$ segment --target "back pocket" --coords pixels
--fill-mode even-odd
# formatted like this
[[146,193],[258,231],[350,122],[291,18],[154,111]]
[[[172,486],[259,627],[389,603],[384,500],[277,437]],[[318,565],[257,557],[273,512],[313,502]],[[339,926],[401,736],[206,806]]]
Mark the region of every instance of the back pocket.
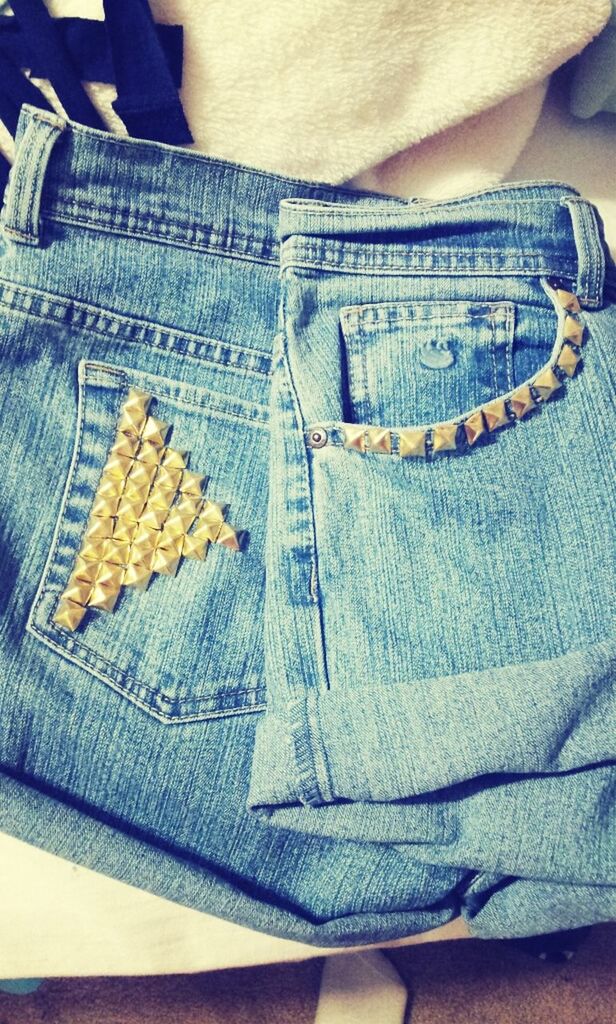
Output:
[[260,708],[264,699],[261,635],[267,448],[267,411],[261,406],[135,370],[85,360],[79,364],[79,397],[73,457],[49,556],[27,626],[36,637],[164,722],[187,721]]
[[464,410],[481,404],[513,386],[512,351],[515,325],[514,304],[507,302],[430,301],[426,302],[395,302],[343,307],[339,315],[345,345],[349,384],[349,397],[354,421],[359,423],[394,424],[419,423],[446,420]]

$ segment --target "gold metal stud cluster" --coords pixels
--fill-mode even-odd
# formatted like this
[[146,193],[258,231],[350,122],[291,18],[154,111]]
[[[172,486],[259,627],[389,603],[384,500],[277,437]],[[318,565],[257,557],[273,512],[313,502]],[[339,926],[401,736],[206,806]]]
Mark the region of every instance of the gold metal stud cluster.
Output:
[[343,439],[344,447],[362,452],[392,453],[392,440],[397,437],[397,450],[400,457],[425,456],[429,452],[439,452],[459,449],[464,442],[472,447],[481,436],[491,433],[511,422],[522,419],[530,411],[551,397],[562,385],[565,377],[572,377],[581,358],[584,328],[579,318],[580,304],[575,294],[559,288],[555,290],[556,301],[565,311],[561,344],[557,355],[541,368],[535,376],[506,396],[499,397],[474,410],[464,418],[427,427],[403,428],[393,431],[386,428],[349,425],[343,426]]
[[60,598],[53,621],[71,632],[78,627],[88,609],[112,611],[123,586],[145,591],[153,573],[174,576],[182,557],[204,560],[210,541],[237,551],[240,547],[237,531],[225,521],[225,506],[202,497],[205,478],[187,468],[187,454],[170,447],[164,442],[171,427],[147,412],[153,396],[133,387],[122,407],[116,435],[99,482],[82,543],[66,588]]

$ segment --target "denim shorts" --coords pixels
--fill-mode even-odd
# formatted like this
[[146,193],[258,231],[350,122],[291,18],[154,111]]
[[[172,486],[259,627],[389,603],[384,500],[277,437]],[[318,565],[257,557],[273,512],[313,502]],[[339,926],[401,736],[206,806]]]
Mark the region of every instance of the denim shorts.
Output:
[[526,183],[447,203],[408,202],[273,176],[168,146],[118,138],[24,106],[2,218],[4,249],[0,261],[2,591],[0,719],[0,829],[79,863],[209,913],[289,938],[330,945],[378,941],[438,926],[463,911],[477,934],[509,933],[518,906],[517,933],[543,930],[552,887],[575,895],[575,924],[610,916],[614,890],[613,650],[609,623],[612,570],[609,531],[614,371],[609,355],[616,321],[595,210],[566,185]]

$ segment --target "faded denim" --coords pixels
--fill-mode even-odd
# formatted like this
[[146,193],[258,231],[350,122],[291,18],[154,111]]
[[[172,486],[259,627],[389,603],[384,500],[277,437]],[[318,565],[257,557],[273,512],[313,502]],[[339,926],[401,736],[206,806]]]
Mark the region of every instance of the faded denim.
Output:
[[[463,912],[477,935],[506,933],[517,898],[519,930],[528,934],[546,927],[546,883],[575,883],[576,923],[612,916],[613,808],[607,630],[609,561],[600,535],[588,546],[591,510],[607,506],[608,444],[579,447],[577,430],[589,410],[589,390],[604,410],[615,374],[606,352],[615,309],[604,299],[602,263],[587,208],[574,220],[559,199],[578,200],[566,185],[527,185],[433,207],[268,175],[166,146],[121,139],[25,107],[20,118],[17,158],[3,211],[4,252],[0,260],[2,591],[0,828],[60,855],[209,913],[301,941],[334,945],[383,940],[436,926]],[[249,536],[240,554],[212,547],[204,563],[183,563],[176,578],[155,578],[146,592],[125,594],[110,615],[94,615],[74,634],[55,626],[52,612],[69,576],[124,396],[132,385],[151,392],[158,417],[173,424],[173,444],[190,450],[193,469],[208,474],[207,497],[228,503],[232,522]],[[440,500],[430,489],[433,464],[401,466],[399,459],[307,445],[310,429],[370,417],[373,422],[416,422],[411,410],[451,412],[446,402],[480,398],[465,352],[458,350],[457,390],[429,394],[395,364],[406,355],[398,315],[429,309],[432,326],[450,323],[444,305],[454,300],[463,314],[458,338],[489,354],[488,387],[498,389],[543,358],[556,319],[539,279],[550,273],[585,287],[588,338],[583,371],[542,412],[453,464],[439,462]],[[504,531],[518,560],[504,609],[522,616],[519,629],[494,597],[492,633],[485,625],[480,594],[470,596],[470,616],[458,607],[468,582],[450,575],[451,614],[439,620],[428,600],[443,517],[448,525],[438,554],[476,565],[472,523],[495,555]],[[519,598],[525,569],[545,556],[554,574],[553,543],[563,518],[522,526],[499,517],[511,472],[530,466],[542,482],[540,510],[562,509],[570,525],[556,578],[532,577],[528,609]],[[531,621],[544,614],[538,650],[547,662],[573,654],[568,675],[533,689]],[[369,367],[352,309],[375,303],[385,310]],[[447,264],[417,275],[415,259],[438,259],[440,245],[460,253],[459,276]],[[551,637],[555,596],[562,601],[565,573],[572,573],[563,632]],[[450,504],[485,492],[484,511],[461,517]],[[507,251],[503,275],[476,262],[482,251]],[[425,531],[416,536],[407,518],[420,499]],[[496,315],[469,325],[468,309],[490,304]],[[569,463],[554,457],[566,416]],[[565,814],[572,826],[561,843],[557,830]],[[490,568],[477,563],[481,595]],[[393,594],[405,620],[386,611]],[[423,218],[420,246],[412,237],[416,218]],[[580,224],[591,241],[581,260]],[[519,253],[534,252],[533,266],[519,265]],[[465,685],[464,700],[440,701]],[[417,574],[403,574],[400,549]],[[481,672],[497,666],[499,687]],[[357,391],[358,374],[376,383]],[[596,594],[583,589],[592,570]],[[530,434],[517,453],[512,438]]]

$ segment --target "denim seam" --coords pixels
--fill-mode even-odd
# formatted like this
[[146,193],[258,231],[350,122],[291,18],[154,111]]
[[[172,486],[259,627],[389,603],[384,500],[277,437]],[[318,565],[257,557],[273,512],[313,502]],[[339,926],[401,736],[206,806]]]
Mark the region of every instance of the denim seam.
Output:
[[[44,212],[52,219],[63,216],[71,217],[78,213],[106,214],[110,216],[110,224],[131,230],[132,224],[142,222],[144,231],[148,232],[150,224],[157,227],[188,232],[196,236],[200,235],[211,240],[212,244],[224,246],[225,239],[237,239],[250,243],[259,243],[263,246],[269,240],[259,235],[246,233],[233,227],[230,231],[224,232],[212,226],[176,219],[170,219],[168,214],[155,212],[143,212],[137,207],[106,206],[102,203],[76,199],[70,202],[58,200],[49,200],[44,208]],[[278,250],[278,239],[272,238],[271,242]],[[272,253],[272,259],[276,258],[277,253]]]
[[[138,706],[153,717],[165,724],[178,724],[184,722],[205,720],[260,711],[265,708],[264,700],[256,704],[244,704],[229,708],[223,708],[185,713],[180,710],[175,714],[167,715],[140,698],[136,693],[105,674],[87,661],[76,656],[56,641],[48,634],[39,630],[35,624],[29,621],[26,629],[37,639],[71,663],[87,671],[89,675],[99,679],[122,697]],[[264,687],[255,687],[245,693],[265,693]],[[179,709],[190,701],[177,703]],[[161,693],[153,695],[165,697]],[[203,701],[206,698],[197,698]]]
[[[492,192],[499,190],[503,192],[515,190],[520,193],[532,186],[553,186],[555,190],[564,188],[569,194],[563,198],[577,200],[581,194],[566,183],[536,180],[517,183],[504,183],[500,186],[493,186],[479,192],[468,193],[464,196],[422,202],[411,205],[405,200],[398,197],[398,204],[378,210],[379,216],[400,216],[401,212],[412,211],[413,216],[421,217],[430,215],[436,210],[448,210],[451,206],[464,207],[464,212],[478,208],[484,210],[486,206],[498,207],[501,203],[500,196],[492,200],[484,198]],[[328,214],[335,212],[335,204],[320,203],[301,197],[298,208],[296,198],[291,199],[291,209],[299,209],[302,218],[313,219],[327,219]],[[525,197],[517,194],[511,202],[515,205],[534,206],[557,205],[556,198],[547,200],[543,197]],[[361,218],[370,219],[372,210],[363,206],[345,208],[344,215],[356,219]]]
[[221,244],[192,241],[184,237],[175,238],[167,234],[151,232],[146,229],[132,229],[126,225],[119,223],[106,224],[98,220],[83,219],[57,214],[50,216],[45,213],[43,218],[50,222],[61,223],[87,228],[103,233],[114,234],[145,241],[152,240],[179,248],[200,252],[210,252],[230,258],[245,260],[251,262],[278,265],[277,253],[271,256],[265,255],[261,252],[238,248],[232,245],[225,246]]
[[317,806],[327,801],[328,793],[321,790],[321,784],[322,780],[316,762],[317,749],[312,740],[312,732],[306,696],[289,700],[287,705],[294,758],[301,802],[310,806]]
[[[235,371],[243,371],[267,377],[271,376],[271,358],[267,353],[238,346],[217,339],[204,337],[174,330],[154,323],[120,315],[106,309],[76,300],[68,300],[61,296],[22,286],[0,278],[0,305],[12,311],[53,323],[66,323],[108,338],[109,334],[103,327],[76,322],[72,317],[88,313],[104,319],[118,328],[113,334],[114,338],[119,337],[131,344],[141,344],[203,363]],[[270,366],[267,370],[261,369],[256,365],[239,365],[184,351],[176,346],[177,341],[218,348],[232,356],[245,356],[249,362],[268,362]],[[64,310],[64,316],[59,316],[51,312],[34,311],[20,301],[15,301],[16,296],[30,297],[44,304],[55,304]],[[134,328],[139,331],[169,339],[170,345],[161,344],[151,338],[134,339],[119,328]]]
[[[179,699],[168,696],[163,688],[152,687],[133,675],[117,668],[107,659],[84,643],[73,638],[65,644],[60,642],[64,635],[53,627],[52,619],[46,619],[45,624],[51,629],[51,634],[42,630],[38,623],[33,623],[33,628],[40,637],[45,637],[53,643],[58,651],[62,652],[89,671],[96,669],[101,676],[106,670],[105,680],[116,684],[120,691],[135,695],[136,688],[171,705],[181,707],[186,705],[215,703],[219,698],[228,698],[256,693],[264,689],[263,685],[226,687]],[[56,594],[55,588],[44,586],[40,594],[41,601],[47,595]],[[144,699],[140,698],[144,707],[152,707]],[[83,653],[83,659],[76,656],[75,651]],[[97,663],[105,667],[98,669]],[[123,686],[124,681],[129,685]]]
[[[472,313],[456,315],[454,313],[448,314],[435,314],[425,316],[382,316],[368,321],[369,326],[380,324],[393,325],[400,323],[418,323],[433,322],[458,323],[462,324],[467,321],[482,319],[492,319],[490,313]],[[510,315],[510,308],[513,304],[509,302],[495,302],[487,304],[492,308],[505,309],[506,314]],[[366,329],[365,318],[359,315],[357,329],[369,333]],[[452,300],[452,304],[458,304],[461,300]],[[403,299],[402,305],[410,305],[407,301]],[[361,309],[370,309],[369,305],[364,305]],[[425,300],[425,305],[432,305],[429,300]],[[443,305],[440,300],[434,305]]]
[[[218,417],[246,423],[259,428],[270,430],[267,420],[257,416],[253,417],[231,409],[225,405],[225,396],[219,393],[211,392],[206,388],[208,399],[206,403],[195,402],[188,398],[178,396],[173,394],[171,389],[166,385],[163,378],[158,379],[155,374],[150,374],[146,371],[119,368],[105,363],[99,363],[89,360],[86,361],[85,380],[93,384],[97,383],[96,379],[96,369],[103,369],[104,375],[108,374],[123,378],[124,387],[128,388],[128,381],[131,377],[141,379],[145,377],[155,380],[156,398],[160,396],[175,405],[184,406],[204,412],[214,412]],[[218,395],[222,400],[222,405],[218,405],[212,399],[212,395]],[[97,381],[102,386],[110,386],[104,381]],[[177,386],[182,388],[183,382],[178,381]],[[191,387],[200,387],[197,385],[187,385]],[[230,398],[229,401],[238,401]],[[93,373],[91,367],[95,368]]]
[[319,269],[352,275],[360,275],[369,273],[375,276],[401,276],[465,277],[482,272],[488,276],[517,277],[540,276],[556,277],[567,280],[575,281],[575,273],[569,265],[534,264],[526,267],[514,267],[501,264],[496,266],[478,261],[461,268],[445,265],[425,267],[414,264],[410,256],[405,262],[399,263],[392,262],[383,267],[376,267],[370,264],[354,265],[345,253],[341,259],[336,260],[307,255],[302,257],[283,258],[282,265],[284,269],[294,268]]

